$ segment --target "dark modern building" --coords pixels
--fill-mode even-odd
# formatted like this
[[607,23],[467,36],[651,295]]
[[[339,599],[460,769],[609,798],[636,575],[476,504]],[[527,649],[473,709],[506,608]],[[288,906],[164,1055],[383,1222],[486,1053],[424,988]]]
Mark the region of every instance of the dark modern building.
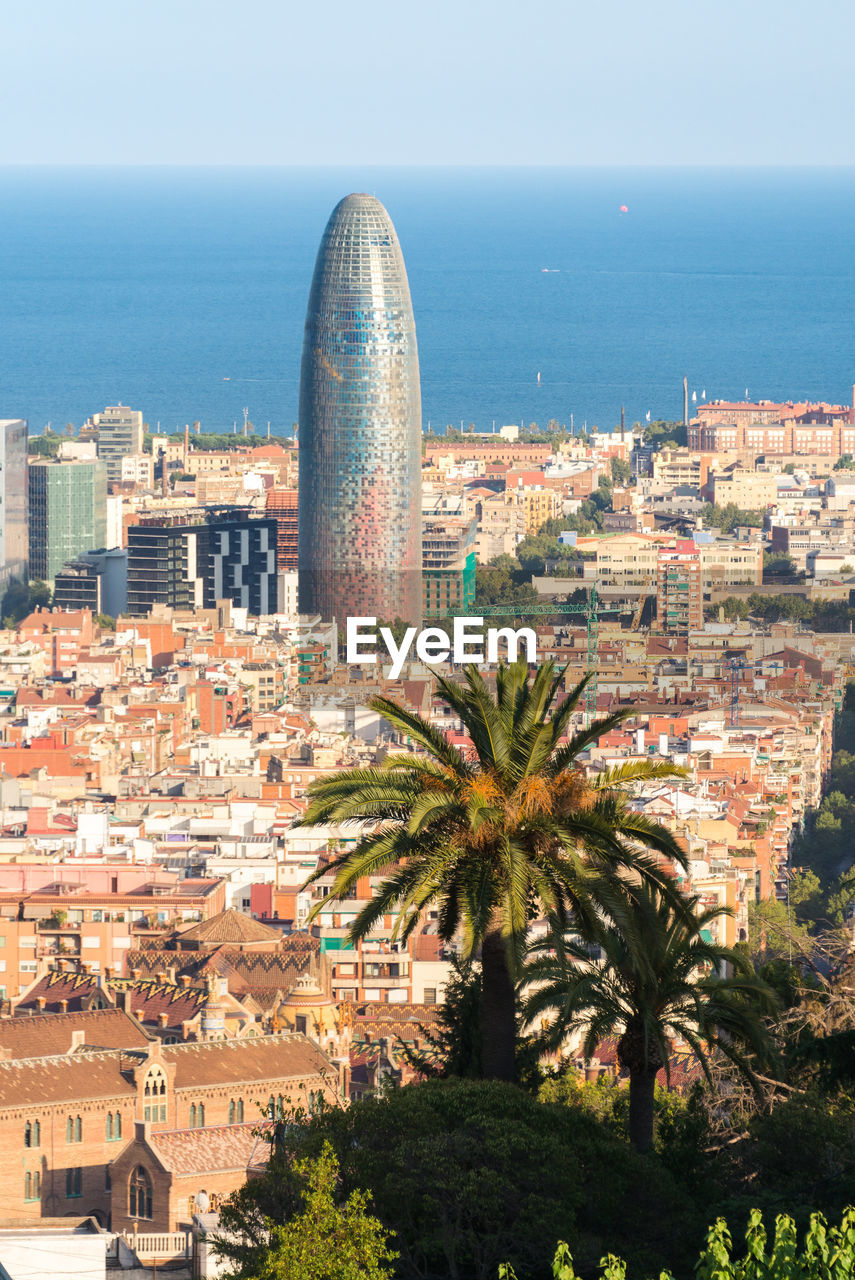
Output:
[[127,578],[128,550],[116,548],[92,551],[64,565],[54,578],[54,608],[76,611],[88,607],[93,614],[105,614],[115,618],[127,612]]
[[336,205],[325,230],[316,261],[307,311],[301,373],[299,423],[299,610],[343,623],[349,615],[419,623],[422,615],[421,521],[421,405],[416,334],[406,270],[395,229],[383,205],[371,195],[352,194]]
[[225,599],[255,615],[275,613],[277,604],[276,521],[244,514],[238,509],[227,509],[222,512],[199,513],[198,519],[191,515],[147,517],[128,528],[128,614],[143,617],[157,604],[184,610],[214,607],[217,601]]
[[0,419],[0,589],[4,589],[12,578],[26,580],[28,573],[28,428],[25,419]]
[[51,583],[65,564],[85,552],[104,547],[106,543],[107,477],[103,463],[95,461],[41,459],[29,464],[29,577]]

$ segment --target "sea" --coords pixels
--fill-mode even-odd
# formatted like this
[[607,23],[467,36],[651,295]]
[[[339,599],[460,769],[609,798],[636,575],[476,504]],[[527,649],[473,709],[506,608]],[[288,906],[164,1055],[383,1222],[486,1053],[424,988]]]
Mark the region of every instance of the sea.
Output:
[[441,433],[449,425],[488,432],[508,423],[613,428],[624,409],[627,422],[680,417],[685,374],[693,404],[716,398],[806,398],[850,402],[855,378],[855,169],[441,168],[54,168],[0,167],[0,417],[26,417],[32,433],[80,425],[91,413],[118,402],[142,410],[150,427],[171,431],[198,420],[203,431],[241,431],[245,418],[261,433],[290,434],[296,421],[304,313],[317,249],[330,210],[348,191],[369,191],[385,203],[396,226],[407,264],[419,341],[424,428]]

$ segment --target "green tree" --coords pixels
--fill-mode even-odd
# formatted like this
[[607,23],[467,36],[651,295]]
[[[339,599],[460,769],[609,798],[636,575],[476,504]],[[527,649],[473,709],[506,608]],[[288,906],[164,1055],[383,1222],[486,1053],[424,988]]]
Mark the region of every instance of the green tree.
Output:
[[[618,1036],[618,1060],[629,1075],[629,1136],[634,1148],[644,1152],[653,1142],[655,1084],[659,1070],[669,1071],[669,1037],[681,1037],[689,1044],[706,1073],[712,1049],[722,1053],[752,1081],[756,1078],[749,1056],[767,1052],[769,1042],[757,1010],[775,1007],[773,994],[738,953],[714,942],[708,926],[727,913],[719,907],[701,911],[699,898],[687,897],[683,912],[657,886],[642,882],[625,888],[628,910],[619,924],[597,919],[583,944],[555,933],[537,946],[525,977],[534,986],[526,1006],[528,1023],[548,1013],[554,1018],[542,1035],[549,1048],[558,1049],[572,1031],[584,1031],[584,1056],[594,1056],[598,1042],[610,1033]],[[736,976],[719,976],[729,966]],[[595,944],[600,954],[592,955],[591,944]]]
[[338,1192],[340,1166],[331,1144],[325,1141],[319,1156],[298,1161],[293,1172],[303,1185],[298,1195],[298,1212],[284,1223],[266,1219],[264,1236],[236,1258],[234,1244],[220,1236],[216,1247],[221,1257],[234,1262],[236,1266],[223,1274],[231,1280],[389,1280],[393,1273],[391,1263],[399,1256],[389,1248],[389,1233],[378,1219],[369,1214],[369,1197],[361,1190],[353,1190],[341,1204]]
[[461,722],[473,746],[473,758],[458,750],[435,725],[387,698],[373,699],[371,707],[426,754],[391,755],[377,768],[343,770],[312,784],[303,825],[362,821],[376,828],[307,879],[307,886],[333,871],[332,896],[345,900],[361,877],[386,874],[370,902],[359,912],[349,931],[353,940],[365,937],[383,915],[399,913],[397,932],[408,937],[429,905],[438,909],[439,935],[449,942],[462,927],[465,957],[481,956],[482,1070],[486,1076],[510,1081],[514,1076],[516,1035],[514,981],[523,958],[533,912],[586,921],[609,907],[621,875],[634,874],[666,886],[668,879],[651,851],[682,864],[685,857],[670,832],[629,808],[625,790],[636,782],[681,775],[671,764],[640,761],[606,772],[591,785],[579,764],[581,753],[632,713],[625,709],[598,721],[562,745],[587,683],[586,677],[555,705],[564,676],[550,660],[532,678],[523,660],[497,669],[495,698],[477,668],[467,666],[463,686],[445,678],[437,681],[438,694]]
[[611,479],[615,484],[624,485],[628,484],[631,476],[631,469],[630,464],[626,460],[614,457],[610,460],[610,469]]
[[683,422],[663,420],[657,420],[646,425],[644,429],[644,443],[654,449],[687,447],[687,429]]
[[763,554],[763,575],[764,581],[769,578],[795,577],[797,573],[796,565],[789,554],[767,550]]
[[30,582],[19,579],[11,579],[0,603],[0,614],[5,629],[12,629],[37,608],[50,606],[52,594],[49,585],[37,579]]
[[[849,1208],[844,1211],[840,1227],[829,1227],[822,1213],[811,1214],[809,1227],[804,1239],[803,1250],[799,1250],[796,1222],[789,1215],[779,1214],[776,1219],[774,1233],[770,1240],[760,1209],[751,1209],[745,1236],[745,1253],[743,1258],[734,1257],[732,1238],[725,1219],[719,1218],[708,1230],[704,1247],[694,1267],[696,1280],[849,1280],[855,1272],[855,1209]],[[553,1280],[578,1280],[569,1246],[563,1241],[558,1244],[552,1265]],[[626,1280],[626,1263],[615,1255],[610,1254],[600,1259],[601,1274],[598,1280]],[[499,1280],[517,1280],[512,1264],[505,1263],[499,1268]],[[659,1280],[673,1280],[671,1272],[662,1270]]]

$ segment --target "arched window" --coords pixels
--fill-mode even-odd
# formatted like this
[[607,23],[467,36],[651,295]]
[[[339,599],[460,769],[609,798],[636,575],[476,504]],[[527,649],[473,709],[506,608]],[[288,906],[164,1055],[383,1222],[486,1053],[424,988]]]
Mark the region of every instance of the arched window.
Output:
[[121,1138],[122,1134],[122,1126],[121,1113],[117,1112],[114,1118],[114,1138],[117,1140]]
[[162,1068],[155,1064],[150,1068],[145,1079],[144,1090],[144,1095],[145,1099],[165,1097],[167,1091],[166,1082],[166,1078]]
[[82,1120],[80,1116],[76,1116],[74,1123],[74,1141],[78,1143],[82,1141]]
[[272,1120],[275,1118],[275,1099],[273,1095],[270,1095],[267,1108],[268,1118]]
[[228,1120],[229,1124],[234,1124],[236,1120],[236,1104],[234,1099],[231,1099],[229,1105]]
[[41,1189],[41,1176],[39,1171],[36,1171],[33,1175],[33,1199],[40,1199]]
[[197,1111],[198,1127],[204,1127],[205,1123],[205,1111],[204,1104],[200,1103]]
[[244,1102],[242,1098],[239,1098],[237,1105],[237,1118],[238,1122],[243,1122],[244,1118]]
[[28,1201],[32,1199],[32,1175],[28,1171],[25,1176],[25,1200]]
[[40,1123],[37,1119],[33,1124],[32,1137],[32,1147],[40,1147]]
[[151,1179],[143,1166],[137,1166],[132,1172],[129,1183],[129,1217],[152,1219],[152,1192]]
[[30,1122],[27,1122],[24,1131],[24,1145],[29,1148],[33,1145],[32,1140],[32,1126]]
[[285,1101],[283,1095],[279,1094],[277,1100],[277,1114],[278,1118],[282,1118],[284,1114]]
[[113,1113],[108,1113],[106,1117],[106,1141],[112,1141],[114,1137],[113,1128]]
[[191,1104],[189,1114],[189,1127],[196,1127],[197,1120],[196,1122],[197,1109],[195,1104]]
[[157,1123],[166,1121],[167,1115],[167,1083],[165,1074],[162,1068],[156,1064],[149,1069],[145,1078],[143,1092],[145,1104],[143,1114],[146,1121]]

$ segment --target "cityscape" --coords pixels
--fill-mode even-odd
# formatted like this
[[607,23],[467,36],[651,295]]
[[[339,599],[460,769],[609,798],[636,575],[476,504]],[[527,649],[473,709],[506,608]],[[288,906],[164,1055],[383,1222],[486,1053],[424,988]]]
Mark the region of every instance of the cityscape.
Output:
[[[851,352],[851,225],[841,223],[852,140],[812,98],[782,160],[782,118],[763,116],[736,70],[741,54],[704,48],[708,32],[685,18],[700,70],[717,68],[716,105],[668,86],[676,37],[654,50],[623,2],[615,25],[536,0],[532,30],[444,9],[362,31],[363,11],[283,15],[263,0],[227,28],[221,14],[124,16],[85,0],[85,50],[59,9],[38,53],[58,102],[72,62],[100,106],[67,95],[68,130],[56,142],[41,99],[0,151],[5,370],[0,385],[0,1174],[0,1280],[123,1276],[203,1280],[849,1280],[855,1269],[855,370]],[[263,276],[284,293],[289,322],[246,321],[233,299]],[[796,57],[795,37],[744,14],[746,48]],[[804,70],[836,95],[835,58],[804,21]],[[295,168],[270,205],[239,166]],[[454,99],[420,84],[441,52]],[[411,196],[374,180],[413,165]],[[579,203],[555,229],[576,169]],[[579,66],[558,95],[571,35]],[[768,192],[793,189],[793,205],[777,212]],[[171,277],[183,310],[165,307]],[[111,239],[123,203],[125,241]]]

